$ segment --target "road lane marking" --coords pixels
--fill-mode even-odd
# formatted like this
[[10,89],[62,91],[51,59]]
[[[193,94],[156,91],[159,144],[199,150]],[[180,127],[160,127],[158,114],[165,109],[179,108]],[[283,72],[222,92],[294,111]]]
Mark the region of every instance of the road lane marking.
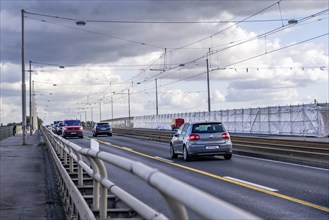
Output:
[[261,185],[250,182],[235,178],[227,176],[224,176],[224,178],[225,178],[237,181],[238,182],[246,183],[246,184],[258,187],[263,189],[268,190],[274,192],[279,190],[275,189]]
[[170,162],[170,163],[174,163],[174,161],[164,158],[158,156],[154,156],[154,158],[159,159],[163,161]]
[[[117,146],[119,145],[110,144],[106,142],[95,139],[97,141],[103,144],[108,146],[113,147],[120,149],[140,155],[151,159],[159,161],[184,169],[210,177],[217,179],[237,185],[250,189],[270,195],[286,200],[300,204],[317,209],[323,211],[328,212],[329,214],[329,208],[324,206],[317,205],[303,200],[297,199],[296,198],[284,195],[277,192],[274,192],[258,187],[231,179],[227,178],[207,172],[190,167],[173,162],[162,160],[153,156],[148,155],[134,150],[126,150],[125,147]],[[86,137],[89,139],[91,138]]]
[[235,155],[235,157],[239,157],[248,158],[256,160],[266,161],[269,162],[278,163],[282,164],[295,166],[309,168],[319,170],[325,171],[329,171],[329,169],[324,168],[316,167],[305,165],[290,163],[289,162],[277,161],[268,159],[258,158],[242,155]]

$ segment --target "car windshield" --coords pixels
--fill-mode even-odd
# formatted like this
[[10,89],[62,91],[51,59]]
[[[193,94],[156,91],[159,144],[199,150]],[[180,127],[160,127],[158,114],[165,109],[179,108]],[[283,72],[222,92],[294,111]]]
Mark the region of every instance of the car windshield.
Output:
[[193,125],[192,133],[209,133],[224,132],[224,128],[223,128],[222,124],[218,123],[206,123],[202,124],[197,124]]
[[65,121],[65,126],[80,126],[81,125],[80,120],[69,120]]
[[109,127],[109,124],[107,123],[99,123],[98,122],[97,127]]

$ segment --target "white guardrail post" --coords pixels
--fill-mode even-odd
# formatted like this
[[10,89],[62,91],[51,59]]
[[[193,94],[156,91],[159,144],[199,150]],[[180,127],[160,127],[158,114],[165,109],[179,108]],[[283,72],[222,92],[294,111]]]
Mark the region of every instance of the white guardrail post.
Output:
[[[69,168],[70,172],[75,170],[73,165],[78,164],[78,185],[83,187],[83,177],[84,173],[88,174],[93,180],[93,202],[92,207],[93,211],[99,211],[99,219],[110,219],[107,212],[108,200],[108,192],[110,192],[126,205],[139,214],[143,219],[162,220],[168,219],[167,217],[148,206],[123,190],[108,179],[108,174],[104,162],[108,163],[139,177],[155,189],[159,191],[167,203],[172,213],[174,219],[188,219],[187,209],[192,211],[204,219],[250,219],[255,220],[259,218],[236,207],[225,202],[189,185],[171,177],[159,171],[144,164],[106,152],[81,147],[58,136],[43,127],[42,131],[49,147],[58,170],[57,174],[62,176],[58,178],[65,184],[63,191],[71,197],[70,201],[73,212],[71,215],[75,214],[79,216],[83,219],[95,219],[90,208],[64,168],[60,161],[59,157],[64,159],[63,163],[66,164],[69,156]],[[89,165],[82,159],[86,157],[89,161]]]

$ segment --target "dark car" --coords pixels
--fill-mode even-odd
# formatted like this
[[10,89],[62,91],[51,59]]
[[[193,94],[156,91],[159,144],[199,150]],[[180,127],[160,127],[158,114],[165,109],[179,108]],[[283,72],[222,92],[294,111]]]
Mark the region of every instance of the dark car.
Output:
[[54,121],[52,128],[53,133],[57,134],[57,128],[59,123],[63,121]]
[[72,137],[76,137],[83,138],[83,128],[80,120],[64,120],[63,123],[62,132],[62,136],[63,138]]
[[191,159],[191,157],[203,156],[212,155],[223,155],[226,160],[231,159],[232,155],[232,144],[229,133],[226,130],[221,122],[204,122],[200,123],[186,123],[181,126],[174,135],[170,143],[170,152],[171,158],[176,158],[180,155],[183,155],[184,160],[187,161]]
[[100,123],[96,123],[93,128],[92,132],[94,137],[96,137],[98,135],[105,135],[112,136],[112,128],[111,128],[109,123],[105,122],[98,122]]
[[56,127],[56,134],[58,135],[62,135],[63,123],[64,122],[59,122]]

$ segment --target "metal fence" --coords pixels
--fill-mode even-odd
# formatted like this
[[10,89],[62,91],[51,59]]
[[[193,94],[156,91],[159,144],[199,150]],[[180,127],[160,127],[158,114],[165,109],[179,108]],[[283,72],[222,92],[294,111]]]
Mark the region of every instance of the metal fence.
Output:
[[141,116],[134,117],[133,122],[134,128],[155,128],[159,125],[163,125],[167,129],[171,129],[170,125],[173,118],[184,118],[186,122],[211,121],[220,121],[224,123],[227,130],[231,132],[238,133],[258,134],[281,135],[312,136],[329,136],[329,109],[328,104],[309,104],[307,105],[276,106],[261,108],[235,109],[206,112],[177,113],[169,114]]
[[[1,126],[0,129],[0,140],[2,140],[8,137],[13,136],[13,125],[9,125],[11,126]],[[20,133],[21,131],[21,125],[16,125],[16,133]]]
[[[45,138],[53,159],[55,161],[59,185],[69,219],[96,219],[95,215],[92,210],[98,210],[99,216],[96,218],[103,219],[108,219],[108,192],[116,196],[129,207],[134,210],[144,219],[168,219],[167,217],[153,209],[121,189],[121,188],[110,181],[111,176],[109,176],[104,164],[106,163],[111,164],[140,178],[147,184],[159,191],[167,203],[172,213],[174,219],[188,219],[187,209],[188,209],[199,215],[201,219],[258,219],[258,218],[244,211],[195,188],[171,177],[155,169],[138,162],[109,153],[88,148],[83,148],[56,135],[50,131],[43,127],[42,132]],[[89,206],[77,188],[84,185],[84,173],[88,174],[93,180],[93,201]],[[69,177],[75,172],[78,178],[77,185]],[[66,172],[65,166],[68,167],[69,172]],[[86,157],[88,161],[82,159]]]

